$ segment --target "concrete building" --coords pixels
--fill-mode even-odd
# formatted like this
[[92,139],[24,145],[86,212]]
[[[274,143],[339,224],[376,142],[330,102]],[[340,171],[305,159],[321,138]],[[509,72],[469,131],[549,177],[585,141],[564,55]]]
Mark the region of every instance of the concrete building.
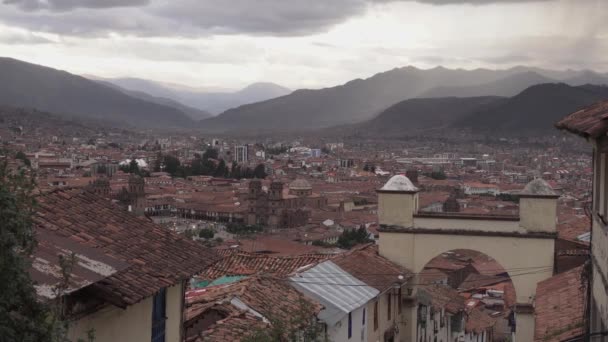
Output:
[[239,145],[235,146],[234,151],[234,161],[239,164],[247,164],[249,160],[249,145],[245,144],[246,145]]

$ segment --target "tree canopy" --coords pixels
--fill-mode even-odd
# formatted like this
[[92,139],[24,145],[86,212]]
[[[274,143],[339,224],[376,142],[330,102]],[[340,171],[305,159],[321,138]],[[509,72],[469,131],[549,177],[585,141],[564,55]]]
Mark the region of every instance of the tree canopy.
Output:
[[21,170],[16,173],[12,172],[8,169],[6,161],[0,159],[0,222],[2,222],[2,234],[0,234],[0,335],[4,341],[51,341],[56,340],[51,309],[37,300],[36,292],[28,272],[31,265],[29,257],[36,245],[34,237],[33,218],[35,199],[32,192],[34,188],[33,177],[29,176],[25,170]]

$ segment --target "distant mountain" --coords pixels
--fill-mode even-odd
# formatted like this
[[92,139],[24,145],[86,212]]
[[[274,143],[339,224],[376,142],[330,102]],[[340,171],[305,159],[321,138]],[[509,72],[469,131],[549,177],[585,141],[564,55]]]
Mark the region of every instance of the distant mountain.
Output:
[[193,120],[183,112],[173,107],[150,102],[130,96],[116,89],[67,72],[24,62],[9,58],[0,58],[0,74],[2,78],[0,85],[0,105],[34,108],[66,116],[88,119],[100,119],[122,125],[128,124],[138,127],[186,127],[192,125]]
[[491,82],[506,76],[508,72],[483,69],[469,70],[452,70],[439,67],[427,70],[423,70],[412,67],[404,67],[377,74],[367,79],[356,79],[339,86],[315,90],[297,90],[285,96],[228,110],[216,117],[203,121],[205,128],[211,130],[224,131],[254,129],[258,130],[263,129],[273,130],[280,129],[315,129],[337,125],[352,123],[368,119],[390,106],[406,99],[417,97],[430,89],[440,86],[467,86]]
[[185,103],[200,108],[204,108],[212,113],[217,114],[229,109],[245,105],[280,97],[291,93],[291,90],[276,84],[267,82],[261,82],[252,84],[236,92],[223,92],[203,93],[183,91],[179,93],[180,99]]
[[157,82],[136,78],[127,78],[101,79],[93,77],[92,78],[105,81],[118,86],[126,90],[140,92],[161,98],[170,99],[190,107],[214,114],[220,113],[228,109],[251,103],[267,100],[288,94],[292,91],[277,84],[266,82],[254,83],[238,91],[207,91],[203,89],[198,89]]
[[386,137],[396,137],[425,131],[445,129],[464,119],[481,108],[496,106],[508,100],[507,98],[487,96],[483,97],[457,98],[459,97],[411,99],[400,102],[390,107],[372,119],[364,122],[340,128],[340,134]]
[[122,78],[105,79],[92,76],[85,76],[95,80],[102,81],[107,84],[112,84],[117,86],[121,89],[144,93],[155,97],[164,98],[176,99],[178,96],[177,92],[172,90],[169,86],[163,84],[148,80],[130,77]]
[[583,85],[574,87],[561,83],[559,84],[543,84],[530,87],[519,94],[495,106],[477,109],[465,118],[455,123],[454,127],[467,127],[480,132],[493,132],[508,133],[512,135],[521,135],[533,132],[552,132],[554,123],[568,114],[598,101],[608,99],[608,86]]
[[356,79],[339,86],[315,90],[297,90],[288,95],[261,102],[230,109],[213,118],[203,121],[204,129],[212,131],[283,130],[315,129],[345,125],[369,120],[392,105],[402,101],[414,98],[504,96],[513,96],[533,85],[556,82],[550,75],[562,78],[569,77],[568,83],[604,83],[604,74],[593,74],[583,71],[555,71],[524,67],[519,67],[503,70],[476,69],[472,70],[437,68],[423,70],[412,67],[404,67],[377,74],[367,79]]
[[588,85],[574,87],[561,83],[533,85],[513,97],[477,97],[459,98],[455,97],[414,99],[403,101],[390,107],[372,119],[356,124],[326,129],[340,135],[354,135],[370,137],[396,137],[410,135],[425,135],[457,129],[469,129],[478,134],[491,134],[495,133],[508,136],[514,136],[555,133],[553,124],[566,115],[600,100],[608,99],[608,87]]
[[191,107],[185,105],[179,102],[169,98],[164,97],[160,97],[154,96],[144,92],[125,89],[119,86],[109,82],[105,81],[97,81],[106,85],[117,89],[130,96],[141,99],[145,101],[154,103],[175,108],[181,111],[187,115],[194,120],[200,120],[212,117],[213,115],[206,111]]
[[523,71],[492,82],[478,85],[454,87],[441,87],[433,88],[419,96],[423,98],[442,97],[466,97],[489,96],[514,96],[532,85],[555,82],[556,81],[533,71]]
[[592,71],[583,71],[577,75],[570,78],[564,81],[567,84],[576,86],[581,85],[589,84],[600,85],[608,85],[608,75],[604,74],[597,73]]

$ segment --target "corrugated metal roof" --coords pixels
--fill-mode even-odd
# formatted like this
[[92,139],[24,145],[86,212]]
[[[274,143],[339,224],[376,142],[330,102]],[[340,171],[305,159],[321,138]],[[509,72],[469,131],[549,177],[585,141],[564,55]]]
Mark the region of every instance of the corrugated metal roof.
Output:
[[364,305],[371,299],[375,297],[379,294],[378,290],[367,285],[348,273],[331,261],[325,261],[304,272],[290,278],[291,283],[297,288],[321,303],[325,307],[319,314],[319,318],[332,326],[350,312]]

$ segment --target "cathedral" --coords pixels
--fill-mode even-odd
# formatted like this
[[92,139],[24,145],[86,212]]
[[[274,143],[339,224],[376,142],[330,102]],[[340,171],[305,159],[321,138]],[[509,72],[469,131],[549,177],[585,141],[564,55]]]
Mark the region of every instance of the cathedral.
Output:
[[283,182],[277,181],[272,181],[269,187],[264,187],[261,180],[253,180],[249,182],[248,197],[248,211],[246,220],[247,224],[252,225],[256,224],[271,228],[288,228],[301,226],[307,224],[311,214],[311,209],[318,209],[327,206],[327,199],[319,195],[312,192],[312,187],[310,183],[303,179],[296,179],[286,189]]

